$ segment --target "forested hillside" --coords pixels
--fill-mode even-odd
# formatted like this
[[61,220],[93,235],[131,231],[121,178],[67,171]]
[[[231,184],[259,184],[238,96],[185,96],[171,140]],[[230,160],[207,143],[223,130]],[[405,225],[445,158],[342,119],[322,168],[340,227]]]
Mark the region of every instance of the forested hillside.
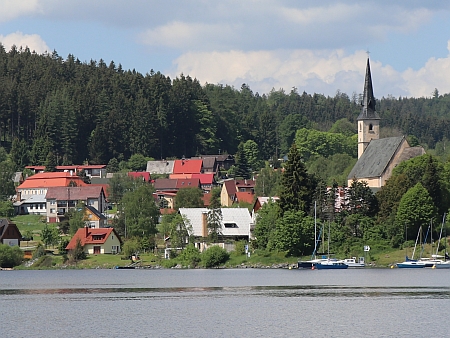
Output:
[[[81,63],[73,54],[63,58],[56,53],[41,55],[14,48],[7,52],[0,44],[0,144],[10,152],[18,168],[31,164],[44,164],[52,151],[60,164],[89,163],[107,163],[112,159],[127,160],[133,153],[155,158],[191,156],[198,154],[236,153],[240,142],[251,140],[257,143],[262,160],[287,153],[298,129],[304,128],[348,134],[349,130],[329,130],[335,122],[345,118],[356,127],[355,120],[360,111],[359,94],[349,95],[338,91],[333,98],[318,94],[298,93],[295,88],[287,92],[280,90],[262,94],[254,93],[245,83],[239,88],[216,84],[201,85],[199,80],[183,75],[172,79],[158,72],[150,71],[146,74],[124,69],[112,61],[108,65],[102,60]],[[382,119],[381,123],[382,137],[397,134],[413,135],[425,147],[434,148],[437,142],[450,136],[450,94],[440,95],[436,90],[433,98],[378,98],[377,109]],[[363,83],[354,85],[362,91]]]

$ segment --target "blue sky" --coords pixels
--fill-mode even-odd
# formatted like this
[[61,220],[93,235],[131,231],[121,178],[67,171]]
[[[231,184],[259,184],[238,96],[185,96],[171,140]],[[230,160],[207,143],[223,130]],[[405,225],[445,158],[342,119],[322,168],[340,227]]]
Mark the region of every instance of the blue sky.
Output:
[[290,91],[294,86],[299,92],[318,93],[334,96],[338,90],[349,95],[362,93],[367,51],[370,56],[375,96],[430,97],[436,87],[441,94],[450,93],[450,2],[434,0],[425,1],[373,0],[361,1],[325,0],[321,1],[287,0],[164,0],[157,1],[147,0],[0,0],[0,41],[8,51],[12,45],[27,46],[38,53],[55,50],[64,58],[72,54],[83,62],[103,59],[108,65],[112,60],[126,69],[135,69],[144,74],[152,69],[174,78],[182,73],[196,78],[201,82],[228,84],[238,88],[245,82],[254,92],[267,93],[272,89]]

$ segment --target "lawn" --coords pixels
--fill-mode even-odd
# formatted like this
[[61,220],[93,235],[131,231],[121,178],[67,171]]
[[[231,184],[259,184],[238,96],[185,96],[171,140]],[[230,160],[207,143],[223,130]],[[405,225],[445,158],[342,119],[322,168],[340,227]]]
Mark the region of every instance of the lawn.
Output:
[[44,228],[46,224],[45,220],[45,216],[35,215],[21,215],[11,218],[12,222],[16,224],[20,231],[23,237],[27,231],[32,231],[33,235],[40,235],[41,232]]

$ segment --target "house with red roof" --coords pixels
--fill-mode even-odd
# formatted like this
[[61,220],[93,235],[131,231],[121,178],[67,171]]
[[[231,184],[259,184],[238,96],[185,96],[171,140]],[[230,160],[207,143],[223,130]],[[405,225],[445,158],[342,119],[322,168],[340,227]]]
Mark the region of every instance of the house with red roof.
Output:
[[140,179],[144,181],[145,182],[149,182],[151,177],[149,172],[128,172],[127,175],[135,179]]
[[[241,200],[245,201],[249,201],[251,195],[251,201],[248,203],[253,203],[254,189],[256,184],[256,180],[238,180],[230,179],[232,180],[227,180],[223,182],[221,193],[221,205],[229,207],[234,203],[239,203],[238,196],[239,196]],[[237,195],[237,193],[247,193],[245,194],[241,194]]]
[[205,192],[210,192],[213,187],[214,187],[215,183],[214,173],[210,172],[212,173],[192,174],[192,178],[198,178],[200,181],[200,188]]
[[45,172],[41,173],[38,173],[29,177],[21,184],[16,188],[17,194],[17,200],[23,200],[28,198],[34,195],[45,195],[48,188],[53,187],[66,187],[70,185],[77,186],[87,186],[88,184],[83,181],[79,176],[72,174],[68,172]]
[[80,240],[82,246],[83,246],[85,254],[115,254],[120,253],[121,249],[121,240],[114,228],[103,228],[97,229],[85,227],[79,229],[72,238],[69,243],[66,247],[66,250],[73,250],[76,246],[77,241]]
[[201,159],[182,159],[180,160],[176,160],[174,161],[173,174],[199,174],[202,172],[202,168],[203,162]]
[[254,194],[250,192],[236,192],[235,196],[236,198],[235,202],[237,203],[241,203],[242,202],[247,203],[251,205],[253,204]]
[[46,210],[47,222],[51,223],[60,222],[66,213],[71,209],[75,208],[78,203],[83,203],[87,206],[95,208],[100,213],[104,213],[106,208],[106,199],[102,186],[84,186],[82,187],[52,187],[48,189],[46,196]]

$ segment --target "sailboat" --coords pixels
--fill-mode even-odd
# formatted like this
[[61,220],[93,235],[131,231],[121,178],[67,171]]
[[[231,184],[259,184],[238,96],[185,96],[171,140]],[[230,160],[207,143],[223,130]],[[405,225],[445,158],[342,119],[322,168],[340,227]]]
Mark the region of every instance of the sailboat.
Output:
[[348,265],[343,262],[345,261],[334,259],[330,259],[329,249],[330,241],[330,223],[329,221],[328,242],[328,250],[327,259],[321,261],[313,264],[312,270],[313,269],[323,270],[328,269],[347,269]]
[[445,238],[444,245],[445,243],[444,252],[445,252],[443,256],[442,255],[438,255],[440,243],[441,242],[443,229],[445,222],[446,215],[444,212],[441,228],[438,242],[436,250],[436,253],[434,254],[430,260],[430,262],[433,262],[433,268],[442,269],[450,269],[450,258],[446,250],[447,237],[445,231]]
[[323,230],[323,225],[319,231],[319,235],[317,237],[317,226],[316,203],[315,201],[314,208],[314,238],[315,242],[314,246],[314,250],[312,254],[311,259],[306,261],[298,261],[298,268],[301,269],[309,269],[313,268],[314,264],[326,260],[326,258],[317,258],[316,255],[318,246],[320,242],[321,235]]
[[[401,263],[397,263],[396,266],[399,268],[423,268],[425,267],[425,263],[414,260],[414,256],[417,244],[422,227],[421,225],[419,229],[416,239],[412,257],[411,259],[408,258],[407,251],[405,261]],[[407,241],[407,229],[405,224],[405,238]]]

